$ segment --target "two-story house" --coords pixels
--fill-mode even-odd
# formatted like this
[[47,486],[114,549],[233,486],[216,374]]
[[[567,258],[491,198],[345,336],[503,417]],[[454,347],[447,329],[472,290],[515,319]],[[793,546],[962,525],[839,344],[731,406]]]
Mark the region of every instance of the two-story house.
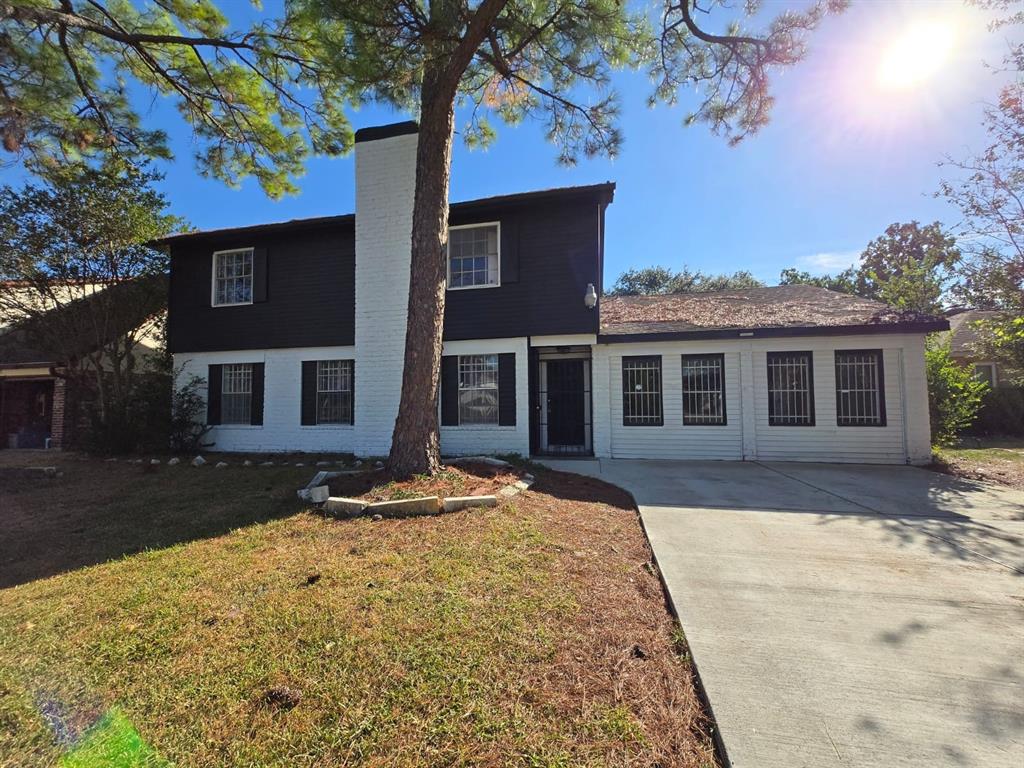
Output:
[[[587,455],[644,458],[776,459],[905,463],[929,460],[930,444],[923,350],[925,333],[949,327],[940,319],[902,316],[877,303],[806,286],[767,288],[717,294],[622,298],[602,297],[604,224],[616,187],[610,183],[501,196],[451,204],[440,406],[442,454]],[[345,451],[367,456],[387,454],[399,402],[403,366],[417,131],[415,123],[401,123],[356,133],[356,214],[185,234],[163,240],[171,255],[169,344],[183,376],[199,375],[208,381],[208,416],[216,451]]]

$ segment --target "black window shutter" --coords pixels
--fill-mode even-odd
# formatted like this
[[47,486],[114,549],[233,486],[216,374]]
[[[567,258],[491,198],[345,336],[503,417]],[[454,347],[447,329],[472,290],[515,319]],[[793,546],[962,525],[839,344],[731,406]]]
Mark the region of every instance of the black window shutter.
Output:
[[503,353],[498,355],[498,426],[516,426],[516,353]]
[[264,385],[265,363],[254,363],[252,366],[252,385],[251,402],[250,425],[263,425],[264,401]]
[[441,426],[457,426],[459,422],[459,371],[458,356],[443,356],[441,362]]
[[516,218],[506,217],[501,221],[500,228],[501,243],[500,248],[500,279],[502,284],[519,282],[519,249],[518,222]]
[[301,425],[313,425],[317,424],[316,413],[317,373],[317,361],[302,361],[301,384]]
[[354,425],[355,421],[355,365],[354,361],[350,361],[351,379],[351,392],[350,396],[351,400],[350,415],[350,424]]
[[253,251],[253,272],[252,299],[254,303],[266,302],[268,294],[268,268],[267,249],[264,247],[255,247]]
[[207,425],[220,425],[221,419],[222,364],[208,365],[208,377],[207,382],[208,386],[207,399]]

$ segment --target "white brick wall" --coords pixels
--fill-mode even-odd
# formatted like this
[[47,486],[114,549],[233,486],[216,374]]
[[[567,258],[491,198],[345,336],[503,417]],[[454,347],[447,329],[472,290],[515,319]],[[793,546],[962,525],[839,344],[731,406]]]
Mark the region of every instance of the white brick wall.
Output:
[[355,350],[357,363],[355,447],[360,455],[384,455],[388,453],[400,400],[408,301],[417,135],[409,134],[356,144]]
[[[348,425],[301,426],[301,364],[303,360],[350,359],[354,358],[354,347],[338,347],[298,348],[175,354],[174,360],[175,369],[183,368],[178,380],[179,385],[193,375],[207,379],[209,364],[246,363],[265,363],[264,396],[264,424],[260,426],[238,425],[221,425],[214,428],[205,440],[214,442],[213,451],[264,451],[355,452],[355,427]],[[361,371],[356,364],[356,392],[358,396]]]
[[444,343],[443,355],[495,354],[512,352],[516,354],[516,426],[446,426],[440,428],[441,448],[443,455],[455,456],[460,455],[517,453],[525,456],[529,455],[528,341],[524,338],[456,341]]

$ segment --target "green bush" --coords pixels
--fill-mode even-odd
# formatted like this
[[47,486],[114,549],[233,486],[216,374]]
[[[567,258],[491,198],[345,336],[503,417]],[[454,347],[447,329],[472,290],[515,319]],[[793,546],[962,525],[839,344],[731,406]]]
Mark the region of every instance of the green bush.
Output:
[[981,411],[969,432],[981,436],[1024,436],[1024,388],[1005,386],[990,390],[983,395]]
[[956,442],[957,437],[974,423],[982,404],[983,397],[989,388],[987,384],[975,379],[972,370],[956,363],[951,357],[948,339],[945,343],[932,336],[926,347],[926,361],[932,441],[939,445],[950,445]]

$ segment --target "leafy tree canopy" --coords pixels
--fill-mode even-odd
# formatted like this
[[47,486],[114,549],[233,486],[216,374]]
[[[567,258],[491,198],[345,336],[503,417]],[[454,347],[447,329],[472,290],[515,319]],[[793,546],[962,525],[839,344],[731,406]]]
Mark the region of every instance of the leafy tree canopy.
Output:
[[944,230],[938,221],[924,226],[914,221],[907,224],[896,223],[889,226],[883,235],[870,242],[861,255],[859,264],[836,275],[814,276],[807,272],[791,268],[781,272],[780,285],[809,284],[882,301],[898,309],[930,313],[941,313],[949,288],[955,279],[955,268],[961,256],[956,239]]
[[[944,165],[954,176],[941,184],[938,194],[960,210],[962,219],[957,229],[965,254],[959,266],[959,280],[954,289],[955,298],[965,305],[998,311],[996,318],[982,322],[980,354],[1003,362],[1020,385],[1024,385],[1024,195],[1024,44],[1018,41],[1010,44],[1002,65],[1003,70],[1013,77],[1000,91],[997,103],[985,106],[982,122],[987,131],[988,143],[981,151],[965,159],[946,158]],[[975,4],[1000,14],[991,24],[992,32],[1001,32],[1024,23],[1024,11],[1008,0],[978,0]]]
[[166,306],[166,256],[143,243],[182,228],[181,220],[166,213],[167,202],[151,185],[160,177],[151,171],[109,159],[98,167],[76,164],[55,168],[41,184],[0,188],[0,318],[20,323],[28,342],[40,346],[65,367],[64,375],[86,381],[97,395],[102,421],[129,407],[135,349],[144,336],[154,331],[159,315]]
[[765,284],[747,271],[738,271],[730,275],[713,275],[691,270],[684,266],[679,272],[663,266],[629,269],[619,275],[609,295],[650,295],[716,291],[757,287],[761,287]]
[[610,84],[611,71],[621,67],[646,68],[654,82],[651,101],[676,102],[681,88],[696,89],[700,97],[688,121],[701,121],[735,142],[765,125],[772,102],[766,77],[771,68],[795,63],[804,53],[804,36],[828,13],[843,9],[847,0],[820,0],[800,12],[782,12],[757,34],[748,27],[760,4],[748,1],[741,19],[726,24],[731,2],[670,0],[653,13],[645,5],[607,0],[484,0],[475,6],[466,0],[399,2],[384,0],[286,0],[281,15],[236,31],[214,0],[0,0],[0,135],[4,149],[37,168],[114,149],[130,157],[169,157],[167,137],[159,128],[146,126],[133,102],[139,88],[173,99],[199,140],[197,158],[201,172],[232,183],[254,175],[271,197],[291,192],[309,152],[336,156],[351,149],[353,136],[345,110],[371,100],[417,114],[421,111],[425,72],[438,62],[452,65],[457,103],[469,109],[462,135],[469,144],[483,144],[495,137],[490,117],[513,125],[528,117],[541,117],[563,163],[596,153],[616,154],[621,144],[617,96]]

